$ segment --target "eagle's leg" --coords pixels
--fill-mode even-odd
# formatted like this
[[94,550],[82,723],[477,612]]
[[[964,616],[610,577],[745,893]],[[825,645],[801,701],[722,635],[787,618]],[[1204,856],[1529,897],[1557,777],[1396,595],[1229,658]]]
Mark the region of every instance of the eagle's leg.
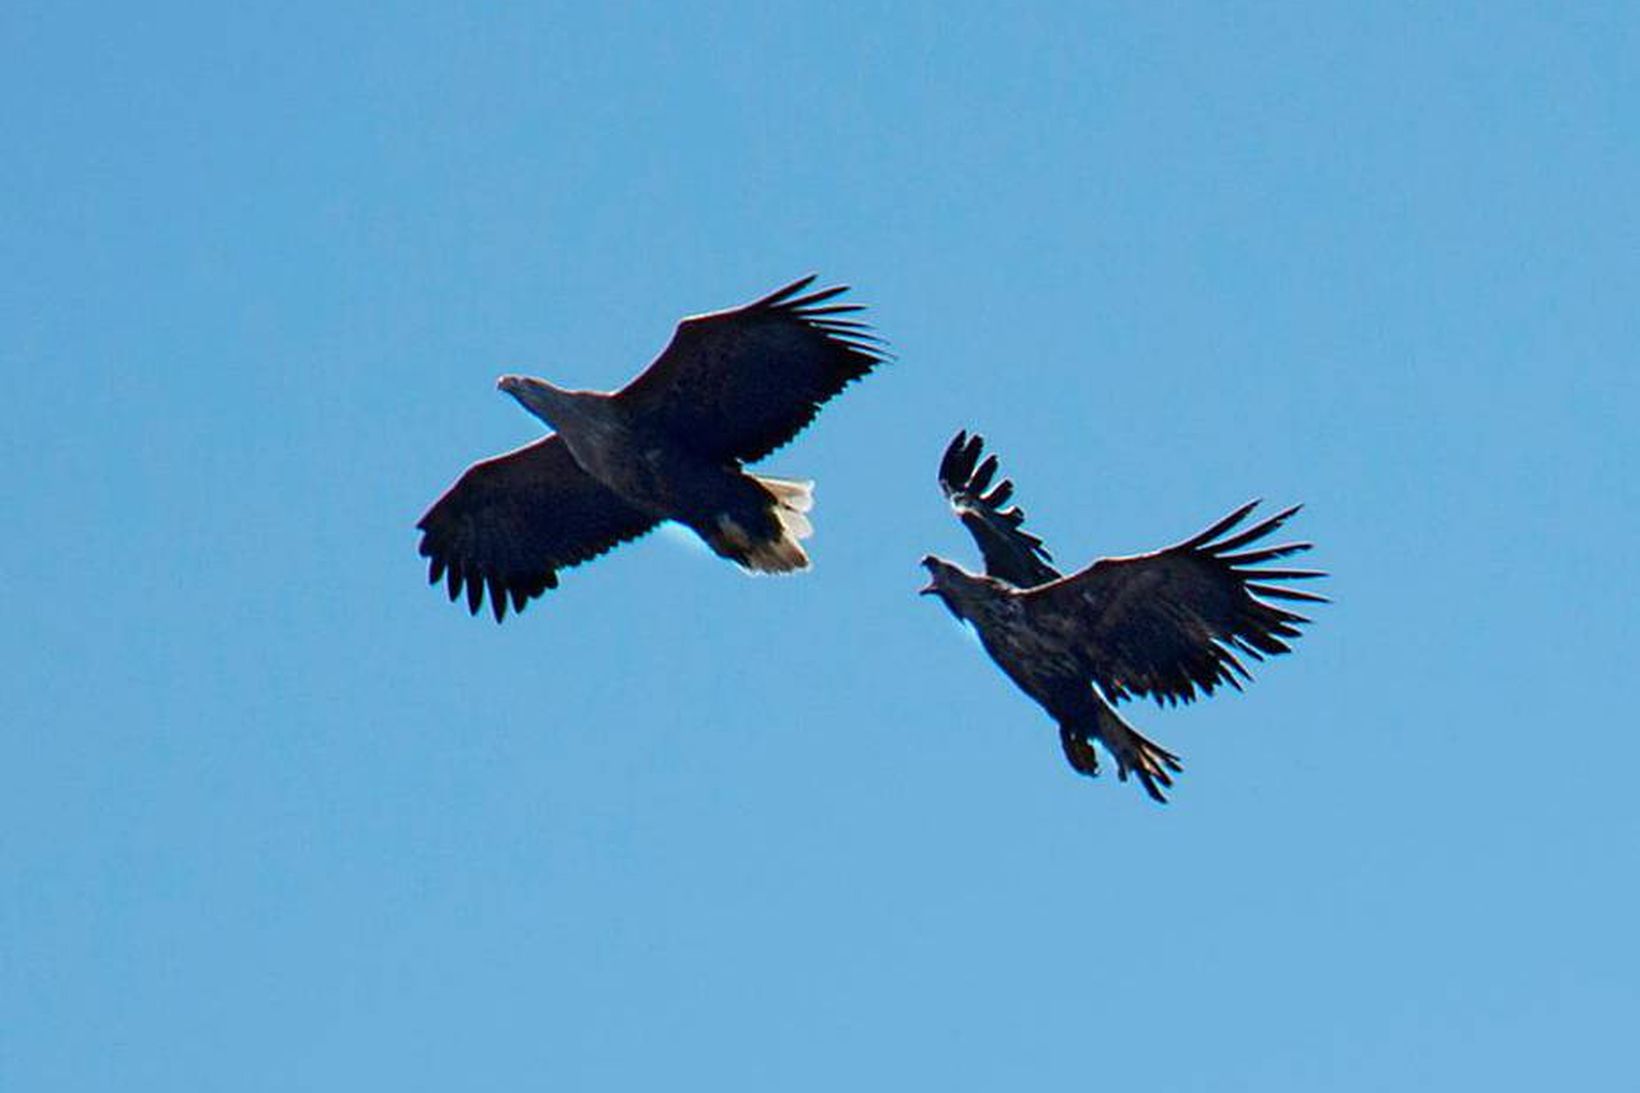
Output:
[[813,533],[807,513],[812,507],[812,484],[735,472],[717,482],[718,489],[705,516],[688,521],[715,552],[754,572],[785,573],[809,568],[810,561],[800,541]]
[[1130,774],[1136,775],[1148,795],[1159,803],[1166,803],[1164,789],[1172,786],[1171,773],[1178,773],[1182,768],[1177,756],[1155,744],[1128,725],[1106,704],[1098,702],[1091,708],[1060,722],[1061,743],[1068,761],[1077,772],[1089,776],[1097,776],[1098,766],[1093,740],[1098,739],[1116,760],[1119,779],[1126,781]]
[[1061,744],[1070,766],[1080,774],[1090,777],[1097,777],[1099,773],[1098,757],[1095,749],[1087,736],[1069,727],[1061,726],[1060,731]]

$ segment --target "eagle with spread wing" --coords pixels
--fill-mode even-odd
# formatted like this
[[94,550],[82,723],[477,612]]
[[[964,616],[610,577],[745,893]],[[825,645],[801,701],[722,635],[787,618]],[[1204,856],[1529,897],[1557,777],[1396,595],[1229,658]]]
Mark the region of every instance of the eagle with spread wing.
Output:
[[931,554],[922,560],[932,579],[921,593],[937,595],[957,618],[972,623],[986,651],[1012,681],[1056,719],[1065,756],[1075,771],[1093,777],[1099,772],[1095,739],[1115,758],[1120,780],[1134,774],[1154,801],[1165,802],[1163,790],[1182,769],[1178,757],[1137,732],[1116,713],[1114,705],[1134,696],[1151,696],[1159,705],[1193,701],[1224,683],[1238,690],[1251,676],[1241,656],[1257,660],[1288,651],[1306,618],[1268,600],[1324,602],[1326,597],[1268,582],[1312,579],[1325,575],[1314,570],[1269,568],[1264,565],[1311,549],[1304,541],[1244,550],[1273,533],[1298,511],[1298,505],[1237,530],[1259,502],[1247,503],[1188,540],[1149,554],[1102,559],[1067,577],[1056,570],[1042,540],[1023,529],[1023,510],[1010,504],[1014,486],[1006,478],[992,486],[999,465],[994,454],[980,460],[984,439],[961,430],[946,449],[938,472],[942,491],[981,551],[987,572],[980,577]]
[[880,339],[850,315],[862,306],[834,302],[847,285],[807,292],[813,274],[742,307],[683,319],[665,349],[641,374],[615,393],[563,389],[533,377],[503,376],[497,386],[556,431],[540,441],[472,465],[419,521],[421,555],[429,559],[429,583],[444,582],[452,602],[465,593],[469,611],[477,615],[487,590],[496,622],[558,584],[558,572],[589,560],[669,519],[690,527],[718,554],[753,572],[785,573],[810,565],[800,541],[811,534],[812,483],[750,474],[742,469],[791,441],[817,414],[824,403],[887,358]]

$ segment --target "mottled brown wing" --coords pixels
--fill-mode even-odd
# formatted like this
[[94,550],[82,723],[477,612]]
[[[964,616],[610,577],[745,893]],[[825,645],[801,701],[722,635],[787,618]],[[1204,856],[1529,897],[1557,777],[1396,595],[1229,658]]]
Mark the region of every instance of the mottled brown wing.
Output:
[[746,306],[682,320],[667,347],[653,363],[615,396],[647,426],[664,430],[679,443],[708,458],[756,461],[789,441],[815,417],[821,406],[852,381],[863,377],[887,356],[864,323],[840,317],[863,309],[858,305],[826,303],[847,290],[843,285],[801,295],[814,278],[812,274]]
[[1259,659],[1288,651],[1306,617],[1268,603],[1267,599],[1326,602],[1322,596],[1263,582],[1320,577],[1318,571],[1257,568],[1264,563],[1308,550],[1309,543],[1293,543],[1235,553],[1268,535],[1299,510],[1295,506],[1222,540],[1218,538],[1239,524],[1258,503],[1253,501],[1192,538],[1162,551],[1133,557],[1104,559],[1077,573],[1022,594],[1033,626],[1061,641],[1111,700],[1146,694],[1160,703],[1188,702],[1224,683],[1240,689],[1240,680],[1252,678],[1237,652]]
[[941,487],[952,508],[975,541],[984,559],[987,574],[1021,588],[1033,587],[1061,577],[1041,539],[1023,529],[1024,511],[1017,505],[1009,506],[1014,484],[1006,478],[992,485],[999,464],[994,453],[979,461],[985,444],[982,436],[962,430],[952,439],[942,458],[938,476]]
[[557,571],[584,562],[650,530],[658,520],[632,506],[580,469],[560,437],[555,435],[508,453],[475,464],[430,508],[417,525],[423,532],[419,553],[429,558],[429,582],[444,580],[452,602],[465,590],[470,613],[478,613],[487,587],[496,621],[504,618],[509,598],[514,612],[522,611],[528,600],[558,585]]

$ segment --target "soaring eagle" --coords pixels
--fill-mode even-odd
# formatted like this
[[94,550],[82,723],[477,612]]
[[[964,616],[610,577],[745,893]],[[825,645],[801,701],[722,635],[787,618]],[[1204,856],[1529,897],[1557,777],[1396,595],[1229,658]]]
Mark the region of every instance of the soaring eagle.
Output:
[[1238,690],[1251,676],[1238,653],[1256,660],[1287,651],[1306,618],[1266,600],[1326,602],[1320,595],[1266,583],[1324,576],[1318,571],[1258,567],[1311,548],[1302,542],[1242,550],[1271,534],[1299,510],[1296,505],[1230,535],[1259,502],[1248,503],[1189,539],[1154,553],[1099,560],[1069,577],[1059,574],[1041,540],[1023,529],[1024,512],[1008,505],[1014,486],[1006,479],[991,485],[999,465],[993,454],[980,461],[984,438],[959,432],[949,445],[938,470],[941,489],[985,557],[986,576],[977,576],[931,554],[921,561],[933,578],[921,593],[938,595],[953,614],[973,625],[986,651],[1008,677],[1057,721],[1066,759],[1081,775],[1098,775],[1097,740],[1113,755],[1122,781],[1132,772],[1158,803],[1181,767],[1177,757],[1140,734],[1118,716],[1112,705],[1134,696],[1151,696],[1159,705],[1191,701],[1225,683]]
[[452,602],[465,590],[468,609],[477,614],[487,588],[496,621],[558,583],[558,571],[591,559],[671,518],[691,528],[718,554],[752,571],[778,573],[808,568],[809,560],[799,541],[811,534],[812,483],[753,475],[742,468],[788,443],[818,414],[820,406],[886,359],[880,342],[864,323],[844,317],[861,306],[829,302],[848,290],[842,285],[805,294],[813,274],[742,307],[683,319],[663,352],[636,378],[615,393],[565,390],[539,378],[505,375],[497,385],[557,432],[539,441],[472,465],[419,521],[421,554],[429,559],[429,582],[444,580]]

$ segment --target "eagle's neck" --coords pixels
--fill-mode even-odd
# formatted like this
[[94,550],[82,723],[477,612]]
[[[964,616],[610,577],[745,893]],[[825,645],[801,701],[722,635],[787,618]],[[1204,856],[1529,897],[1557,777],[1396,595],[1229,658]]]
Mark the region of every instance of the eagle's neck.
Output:
[[567,390],[540,379],[526,377],[509,380],[504,388],[530,412],[558,432],[578,464],[595,477],[607,483],[614,481],[629,458],[631,448],[626,420],[615,398],[599,392]]
[[954,615],[983,628],[1002,607],[1008,591],[1001,583],[987,576],[969,573],[955,566],[945,565],[935,578],[935,588],[940,598]]
[[613,398],[598,392],[562,389],[544,380],[527,377],[507,380],[504,389],[514,396],[526,410],[569,439],[579,436],[606,434],[618,427],[618,418]]

